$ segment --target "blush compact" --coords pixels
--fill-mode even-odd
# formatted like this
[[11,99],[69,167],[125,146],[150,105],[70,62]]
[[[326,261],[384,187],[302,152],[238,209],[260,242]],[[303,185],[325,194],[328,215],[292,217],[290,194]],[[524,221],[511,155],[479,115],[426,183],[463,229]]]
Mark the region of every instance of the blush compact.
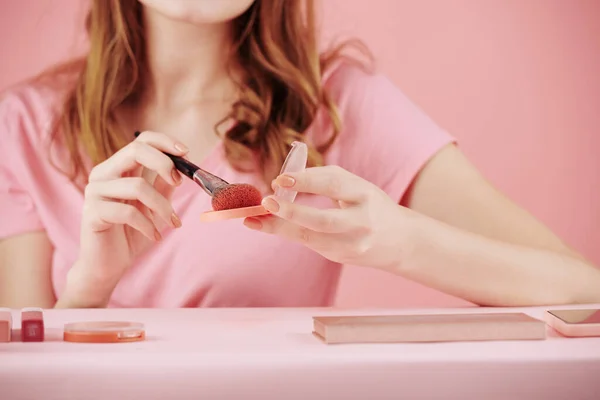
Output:
[[[210,222],[251,217],[270,214],[260,203],[262,199],[258,190],[247,184],[229,184],[223,189],[213,191],[213,210],[202,213],[199,219],[204,222]],[[306,169],[308,157],[308,148],[306,144],[301,142],[292,142],[292,146],[281,168],[280,175],[290,173],[300,172]],[[289,202],[293,202],[297,196],[297,192],[288,188],[277,187],[274,194],[276,197]]]
[[131,342],[141,341],[145,340],[145,328],[143,323],[119,321],[91,321],[89,322],[78,322],[65,324],[63,338],[67,342],[90,343],[108,343]]

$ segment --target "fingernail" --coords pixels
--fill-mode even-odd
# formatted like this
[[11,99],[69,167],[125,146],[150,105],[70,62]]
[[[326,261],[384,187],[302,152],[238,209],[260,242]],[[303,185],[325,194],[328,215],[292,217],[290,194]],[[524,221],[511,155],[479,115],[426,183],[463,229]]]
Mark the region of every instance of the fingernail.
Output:
[[189,151],[188,150],[187,146],[186,146],[181,143],[176,143],[174,146],[176,150],[180,151],[185,153]]
[[284,175],[277,178],[277,182],[280,186],[289,188],[294,186],[296,182],[295,179],[289,176]]
[[255,230],[261,230],[262,228],[262,223],[260,220],[253,218],[246,218],[244,222],[244,225],[249,228]]
[[156,241],[158,241],[162,240],[162,236],[161,235],[158,231],[159,230],[155,230],[154,235]]
[[172,177],[174,181],[177,185],[181,183],[182,179],[180,173],[175,169],[173,169],[172,172]]
[[263,199],[262,204],[267,210],[273,213],[277,213],[279,211],[280,207],[277,201],[275,200],[271,197],[267,197]]
[[176,228],[178,228],[182,226],[182,223],[179,217],[174,213],[172,213],[171,218],[171,220],[173,224]]

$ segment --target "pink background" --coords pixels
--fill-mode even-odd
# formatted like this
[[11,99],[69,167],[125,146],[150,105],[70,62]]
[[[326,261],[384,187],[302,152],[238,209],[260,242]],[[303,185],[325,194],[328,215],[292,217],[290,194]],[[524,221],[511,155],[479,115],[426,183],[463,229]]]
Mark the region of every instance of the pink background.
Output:
[[[551,227],[569,243],[596,263],[600,265],[600,160],[597,156],[600,146],[600,3],[594,0],[420,0],[328,0],[316,2],[323,5],[327,36],[353,35],[365,40],[377,56],[381,70],[443,127],[459,138],[463,150],[496,186]],[[84,11],[82,0],[0,0],[0,89],[70,55],[77,47]],[[411,282],[359,268],[346,270],[339,293],[340,306],[414,306],[459,305],[463,302],[432,291],[420,290]]]

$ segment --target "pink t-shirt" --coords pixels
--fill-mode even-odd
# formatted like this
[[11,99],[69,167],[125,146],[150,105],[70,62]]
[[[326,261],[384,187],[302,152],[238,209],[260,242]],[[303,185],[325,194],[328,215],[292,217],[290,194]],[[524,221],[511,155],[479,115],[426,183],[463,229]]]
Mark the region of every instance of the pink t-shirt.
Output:
[[[184,226],[166,233],[163,240],[137,260],[118,284],[110,301],[109,307],[195,307],[328,306],[333,302],[342,266],[328,260],[301,245],[276,237],[247,229],[240,220],[212,223],[201,223],[198,216],[211,208],[209,197],[192,182],[186,179],[174,194],[173,205]],[[0,103],[0,239],[25,232],[45,230],[55,248],[52,269],[53,288],[58,296],[64,288],[67,271],[77,258],[83,194],[48,161],[47,140],[60,96],[58,92],[43,86],[30,84],[9,91]],[[454,140],[414,105],[385,76],[368,74],[351,65],[341,65],[325,78],[325,84],[339,108],[344,129],[326,158],[327,164],[336,164],[376,184],[398,202],[416,175],[433,154]],[[252,176],[237,172],[228,165],[219,144],[200,166],[232,182],[256,183]],[[314,140],[329,132],[329,123],[323,112],[311,126],[309,133]],[[322,206],[330,205],[329,200],[313,196],[299,196],[296,201]],[[9,268],[20,268],[17,262]]]

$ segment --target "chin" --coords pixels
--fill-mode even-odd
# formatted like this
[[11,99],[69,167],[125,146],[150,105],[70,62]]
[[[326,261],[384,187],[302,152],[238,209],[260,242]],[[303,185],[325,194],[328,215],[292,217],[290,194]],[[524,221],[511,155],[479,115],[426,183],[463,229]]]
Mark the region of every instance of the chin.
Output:
[[138,0],[143,6],[168,18],[194,24],[209,24],[227,22],[236,18],[249,9],[256,0]]

